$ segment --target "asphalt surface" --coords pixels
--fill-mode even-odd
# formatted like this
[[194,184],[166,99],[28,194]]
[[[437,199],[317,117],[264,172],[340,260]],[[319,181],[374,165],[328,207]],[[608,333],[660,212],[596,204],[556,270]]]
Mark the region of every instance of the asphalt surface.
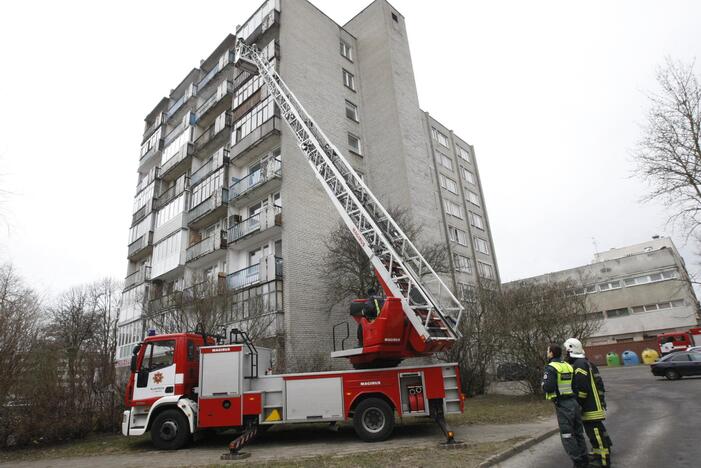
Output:
[[[607,392],[608,414],[605,424],[613,442],[612,455],[612,466],[624,468],[701,467],[701,440],[699,433],[701,418],[701,377],[686,377],[675,382],[652,376],[648,366],[601,369]],[[564,468],[573,466],[562,447],[558,434],[495,466],[502,468]]]

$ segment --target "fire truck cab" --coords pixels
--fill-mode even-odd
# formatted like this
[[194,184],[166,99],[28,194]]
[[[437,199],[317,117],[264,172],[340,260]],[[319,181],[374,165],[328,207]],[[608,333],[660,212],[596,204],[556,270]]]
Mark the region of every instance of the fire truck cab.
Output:
[[679,332],[663,333],[657,335],[658,345],[658,349],[661,355],[665,355],[677,351],[683,351],[692,346],[701,346],[701,328],[693,328],[687,331]]
[[463,403],[457,364],[448,364],[380,369],[265,375],[272,366],[270,349],[254,347],[247,339],[237,339],[240,333],[236,330],[229,342],[216,344],[213,338],[191,333],[150,336],[134,349],[131,376],[127,387],[126,402],[128,409],[123,413],[122,430],[124,435],[142,435],[149,430],[155,447],[162,449],[177,449],[187,444],[195,432],[206,429],[247,428],[286,423],[352,421],[357,435],[363,440],[371,442],[385,440],[393,431],[395,417],[431,416],[441,424],[444,414],[462,413]]

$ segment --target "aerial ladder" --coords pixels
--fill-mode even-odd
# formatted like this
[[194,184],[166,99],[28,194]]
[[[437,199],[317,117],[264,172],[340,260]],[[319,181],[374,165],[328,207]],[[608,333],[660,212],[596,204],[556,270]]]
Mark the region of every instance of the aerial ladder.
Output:
[[339,214],[370,261],[387,298],[377,319],[371,321],[357,315],[353,317],[363,328],[363,347],[335,351],[331,356],[348,358],[356,368],[365,368],[395,365],[405,358],[427,355],[449,349],[461,335],[458,328],[464,308],[401,228],[366,185],[342,154],[310,116],[270,63],[255,46],[239,40],[236,47],[236,66],[247,73],[260,76],[298,142],[299,147]]

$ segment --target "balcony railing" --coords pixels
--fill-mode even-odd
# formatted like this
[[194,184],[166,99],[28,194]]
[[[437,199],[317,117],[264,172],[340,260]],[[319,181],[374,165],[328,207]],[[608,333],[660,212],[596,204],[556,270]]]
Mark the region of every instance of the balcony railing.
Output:
[[190,188],[190,179],[186,177],[180,179],[171,187],[159,195],[155,203],[155,209],[159,209],[168,204],[172,200]]
[[254,129],[248,134],[236,142],[230,149],[230,156],[232,160],[245,157],[243,156],[252,152],[250,151],[260,146],[271,136],[280,134],[282,126],[279,117],[273,116]]
[[153,210],[153,203],[154,205],[153,199],[148,199],[145,205],[140,208],[133,214],[132,219],[132,225],[134,225],[141,220]]
[[213,234],[191,246],[186,251],[186,261],[189,262],[195,260],[215,251],[221,249],[226,249],[227,245],[226,232],[222,230],[217,234]]
[[230,321],[249,331],[253,329],[258,336],[268,336],[284,332],[283,297],[283,287],[281,279],[266,282],[235,292],[232,298]]
[[222,189],[214,191],[208,198],[189,210],[189,222],[192,223],[196,221],[215,209],[228,203],[228,189]]
[[137,239],[128,246],[128,258],[132,258],[134,256],[152,245],[153,239],[153,231],[148,232]]
[[233,82],[229,81],[225,81],[206,99],[204,103],[197,108],[196,114],[199,118],[206,114],[212,107],[222,99],[228,95],[232,94],[234,90]]
[[176,154],[162,164],[161,169],[161,174],[165,177],[170,177],[166,175],[170,170],[174,168],[191,155],[193,151],[193,144],[188,142],[181,147]]
[[155,298],[149,301],[148,309],[151,313],[155,313],[169,309],[182,307],[183,301],[183,291],[174,291],[174,292]]
[[215,77],[226,65],[235,61],[235,54],[233,50],[232,50],[227,53],[225,62],[220,57],[220,62],[217,63],[200,81],[197,86],[198,91],[203,89],[211,79]]
[[184,104],[187,100],[188,97],[187,94],[183,94],[168,110],[166,114],[166,119],[168,119],[174,115]]
[[137,194],[142,191],[146,188],[155,180],[159,178],[160,174],[160,168],[157,166],[150,170],[146,177],[145,177],[137,184],[136,191]]
[[281,176],[281,163],[280,159],[272,159],[274,160],[269,160],[265,167],[262,167],[260,171],[257,171],[233,183],[229,189],[230,200],[233,200],[243,195],[257,187],[274,178]]
[[260,280],[260,264],[255,264],[236,272],[232,273],[227,276],[227,285],[229,289],[240,289],[259,282]]
[[156,130],[159,127],[164,123],[165,119],[165,113],[160,113],[155,117],[153,122],[145,130],[143,134],[143,141],[145,142]]
[[146,281],[150,280],[150,275],[151,267],[146,265],[126,277],[124,283],[124,289],[126,289],[143,283]]
[[270,227],[281,224],[279,215],[281,214],[281,207],[274,206],[271,208],[267,208],[241,221],[236,223],[230,227],[228,239],[230,243],[236,241],[257,231],[262,231]]

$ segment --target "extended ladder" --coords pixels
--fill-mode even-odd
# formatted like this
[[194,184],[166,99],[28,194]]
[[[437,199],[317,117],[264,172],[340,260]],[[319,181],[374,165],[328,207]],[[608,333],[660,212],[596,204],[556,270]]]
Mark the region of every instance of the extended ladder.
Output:
[[236,48],[237,67],[254,75],[259,74],[279,108],[282,116],[297,138],[299,146],[337,210],[393,296],[401,299],[404,313],[416,331],[426,342],[433,341],[453,342],[461,335],[457,328],[463,312],[463,307],[347,161],[316,124],[274,69],[255,47],[239,41]]

